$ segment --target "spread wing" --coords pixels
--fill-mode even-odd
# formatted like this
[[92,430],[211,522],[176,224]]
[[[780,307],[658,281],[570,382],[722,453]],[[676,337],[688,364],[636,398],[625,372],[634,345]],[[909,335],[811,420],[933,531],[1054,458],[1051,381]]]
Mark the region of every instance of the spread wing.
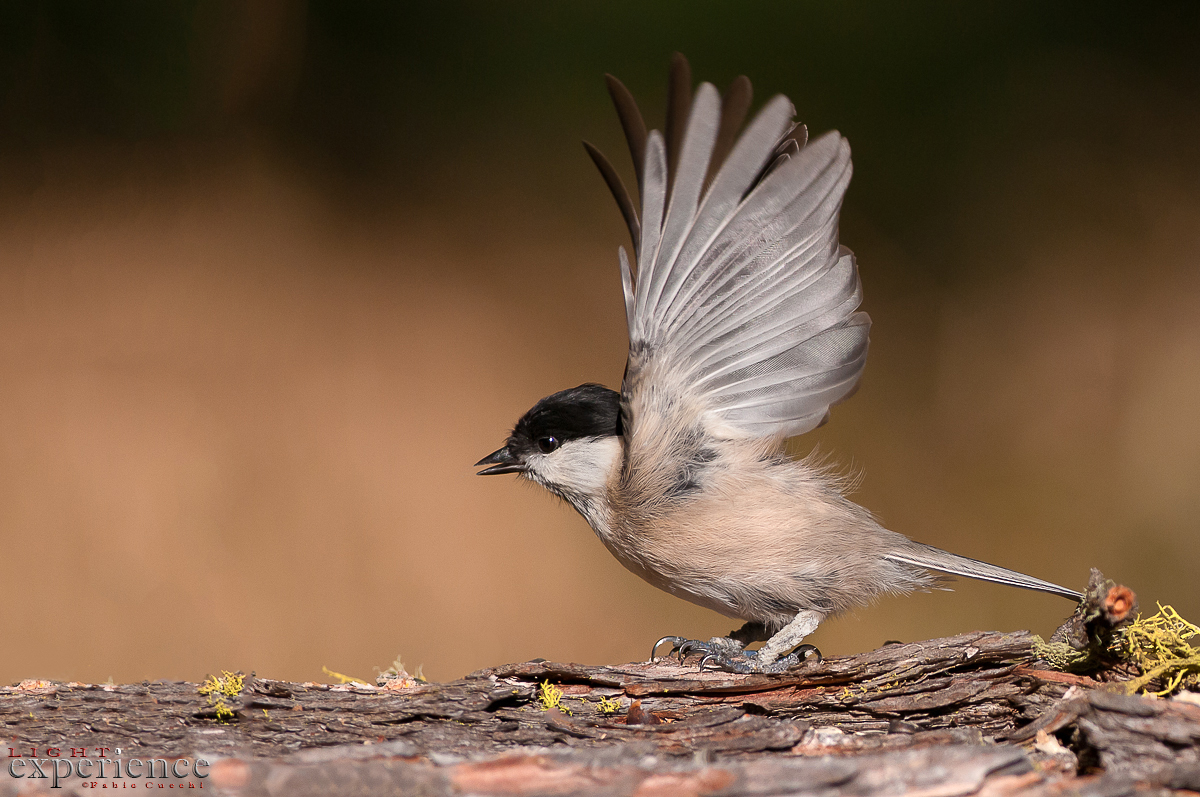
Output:
[[626,406],[639,376],[653,369],[656,387],[676,391],[697,402],[710,427],[734,437],[796,436],[825,421],[831,405],[851,395],[866,363],[870,317],[859,311],[861,288],[853,254],[838,243],[838,214],[851,174],[850,146],[834,131],[806,144],[805,128],[792,125],[793,107],[783,95],[772,98],[737,137],[749,103],[749,81],[739,77],[723,99],[712,85],[704,82],[692,96],[687,63],[678,55],[673,63],[666,135],[647,131],[629,93],[611,76],[608,81],[637,167],[641,210],[639,217],[613,168],[588,144],[628,223],[637,257],[636,270],[623,247],[620,256],[631,351],[623,390]]

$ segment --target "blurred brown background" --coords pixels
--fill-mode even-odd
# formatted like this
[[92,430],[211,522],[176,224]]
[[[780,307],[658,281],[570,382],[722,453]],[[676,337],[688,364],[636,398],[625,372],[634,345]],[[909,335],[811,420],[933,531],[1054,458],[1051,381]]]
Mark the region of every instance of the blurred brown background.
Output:
[[[644,658],[658,636],[726,633],[734,623],[654,590],[620,568],[571,510],[512,478],[476,479],[472,467],[539,396],[589,380],[618,385],[625,353],[615,247],[626,240],[618,214],[578,142],[586,136],[625,165],[623,143],[600,76],[617,73],[659,125],[670,52],[685,51],[698,77],[724,86],[740,72],[754,79],[758,102],[785,91],[814,132],[838,127],[854,145],[856,173],[843,215],[842,238],[858,255],[874,325],[871,361],[859,394],[795,449],[819,446],[866,476],[857,498],[892,527],[924,541],[1081,588],[1092,565],[1138,589],[1144,609],[1161,600],[1200,620],[1200,54],[1200,4],[846,3],[403,4],[391,2],[37,2],[0,6],[0,602],[7,622],[0,680],[195,678],[224,667],[297,680],[322,679],[321,665],[367,678],[397,657],[437,680],[532,656],[600,663]],[[813,640],[829,654],[978,628],[1051,630],[1071,607],[1062,599],[959,581],[955,591],[892,600],[826,625]]]

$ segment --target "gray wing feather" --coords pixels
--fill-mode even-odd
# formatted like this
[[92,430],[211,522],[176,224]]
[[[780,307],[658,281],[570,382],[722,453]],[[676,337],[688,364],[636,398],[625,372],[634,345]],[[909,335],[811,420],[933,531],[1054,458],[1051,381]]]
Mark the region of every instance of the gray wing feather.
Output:
[[640,308],[647,316],[661,316],[660,304],[670,305],[681,283],[697,270],[713,242],[733,217],[743,197],[772,153],[776,141],[787,127],[795,110],[786,97],[778,96],[768,103],[738,140],[726,161],[720,168],[705,197],[687,238],[674,262],[670,264],[669,273],[663,275],[664,285],[658,305]]
[[619,257],[628,331],[632,340],[633,334],[633,328],[635,316],[635,304],[634,279],[630,261],[625,249],[622,245],[619,249]]
[[720,119],[720,98],[716,88],[707,82],[698,88],[683,137],[680,155],[670,194],[670,198],[657,257],[649,270],[643,267],[642,278],[647,282],[646,301],[649,306],[656,306],[665,280],[672,272],[671,266],[678,256],[679,251],[695,220],[701,192],[716,138]]
[[705,82],[685,104],[678,86],[673,88],[679,109],[687,108],[686,127],[673,126],[671,152],[660,131],[647,134],[641,168],[641,235],[637,245],[637,273],[623,248],[620,259],[631,348],[631,368],[641,368],[651,357],[678,377],[676,384],[703,405],[705,413],[724,433],[753,436],[793,435],[810,430],[826,418],[831,405],[851,394],[865,365],[870,319],[858,310],[862,291],[854,258],[838,241],[838,214],[852,171],[848,144],[834,132],[803,146],[803,128],[792,125],[793,107],[784,96],[775,97],[757,114],[720,163],[713,161],[714,145],[726,150],[730,120],[744,112],[735,107],[723,109],[717,89]]
[[[699,371],[699,382],[703,383],[726,375],[729,371],[774,355],[801,342],[848,317],[861,302],[861,285],[857,277],[852,255],[847,252],[830,268],[809,279],[799,282],[793,290],[778,297],[748,296],[744,303],[753,303],[763,308],[755,316],[746,316],[736,313],[736,307],[727,313],[727,319],[707,330],[707,338],[711,342],[708,353],[698,352],[695,358]],[[741,350],[733,350],[730,344],[736,343]]]
[[661,134],[656,130],[650,133],[647,140],[643,173],[642,200],[642,234],[637,258],[639,270],[634,288],[635,298],[635,309],[631,341],[644,338],[646,291],[653,274],[653,265],[649,268],[642,264],[653,264],[657,256],[662,230],[662,225],[667,195],[667,167],[665,145]]
[[[691,327],[698,312],[707,314],[715,299],[743,298],[746,285],[784,291],[807,272],[831,267],[837,258],[837,215],[850,175],[849,145],[835,133],[829,133],[810,144],[799,155],[771,174],[746,199],[706,250],[702,262],[687,275],[685,283],[664,315],[671,320],[673,337],[680,334],[680,329]],[[824,241],[824,250],[810,251],[803,244]],[[758,312],[758,306],[743,307],[743,314]],[[785,266],[782,270],[772,270],[773,265]]]
[[[789,314],[797,321],[829,307],[836,297],[859,289],[857,271],[852,254],[838,247],[836,232],[836,209],[825,208],[823,214],[808,229],[796,228],[776,238],[772,226],[764,227],[754,239],[754,244],[733,251],[726,257],[727,265],[695,294],[680,315],[676,344],[687,354],[700,357],[697,362],[702,366],[714,359],[711,343],[733,329],[764,329],[766,318],[786,322]],[[806,209],[793,207],[790,211],[799,216]]]
[[791,436],[809,431],[823,422],[830,406],[849,395],[860,378],[867,354],[866,321],[865,316],[860,325],[838,326],[820,333],[808,342],[762,364],[774,377],[761,386],[747,385],[742,389],[718,397],[719,414],[723,420],[738,428],[766,424],[774,435]]
[[750,107],[753,95],[752,84],[745,75],[736,77],[722,97],[721,118],[720,126],[710,162],[709,183],[715,175],[716,169],[724,162],[731,149],[744,122]]
[[[632,306],[631,347],[666,357],[709,407],[708,413],[727,431],[753,436],[792,435],[808,431],[826,419],[829,407],[852,392],[863,370],[868,347],[869,317],[855,311],[862,298],[854,256],[838,244],[837,217],[852,172],[848,144],[833,132],[790,155],[741,198],[774,154],[781,135],[788,133],[792,105],[780,97],[768,105],[734,147],[702,201],[700,193],[719,125],[719,97],[707,83],[696,94],[662,228],[653,248],[643,246]],[[652,198],[652,147],[647,148],[647,200]],[[643,229],[648,228],[657,207],[643,208]]]

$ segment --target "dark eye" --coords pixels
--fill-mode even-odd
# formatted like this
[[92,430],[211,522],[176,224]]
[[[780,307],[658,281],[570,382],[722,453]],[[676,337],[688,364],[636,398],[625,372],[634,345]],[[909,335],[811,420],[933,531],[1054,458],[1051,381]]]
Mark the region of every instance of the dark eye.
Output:
[[542,453],[551,453],[560,447],[561,443],[556,437],[550,436],[545,436],[537,439],[537,444]]

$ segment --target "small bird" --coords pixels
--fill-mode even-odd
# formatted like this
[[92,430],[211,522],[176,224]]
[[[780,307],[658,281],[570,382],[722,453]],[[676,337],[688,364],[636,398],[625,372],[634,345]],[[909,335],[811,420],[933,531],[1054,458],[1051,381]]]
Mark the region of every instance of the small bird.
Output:
[[785,96],[771,98],[739,135],[752,99],[748,79],[739,76],[723,96],[708,82],[692,92],[690,66],[678,53],[672,60],[665,132],[648,131],[626,86],[610,75],[606,79],[634,162],[640,197],[640,214],[609,160],[585,141],[629,228],[636,260],[618,248],[630,346],[621,392],[589,383],[542,398],[521,418],[503,447],[480,460],[480,475],[518,473],[573,505],[621,564],[657,588],[745,623],[738,631],[706,641],[664,636],[674,652],[703,654],[703,662],[731,672],[781,672],[820,652],[802,642],[826,618],[887,595],[930,589],[950,574],[1081,599],[1081,593],[1030,576],[934,548],[882,527],[869,512],[844,497],[844,482],[812,456],[799,461],[786,455],[785,440],[825,423],[831,407],[853,394],[866,362],[870,318],[858,309],[862,291],[854,254],[839,243],[838,215],[851,175],[850,146],[835,130],[808,143],[806,127],[792,123],[794,108]]

